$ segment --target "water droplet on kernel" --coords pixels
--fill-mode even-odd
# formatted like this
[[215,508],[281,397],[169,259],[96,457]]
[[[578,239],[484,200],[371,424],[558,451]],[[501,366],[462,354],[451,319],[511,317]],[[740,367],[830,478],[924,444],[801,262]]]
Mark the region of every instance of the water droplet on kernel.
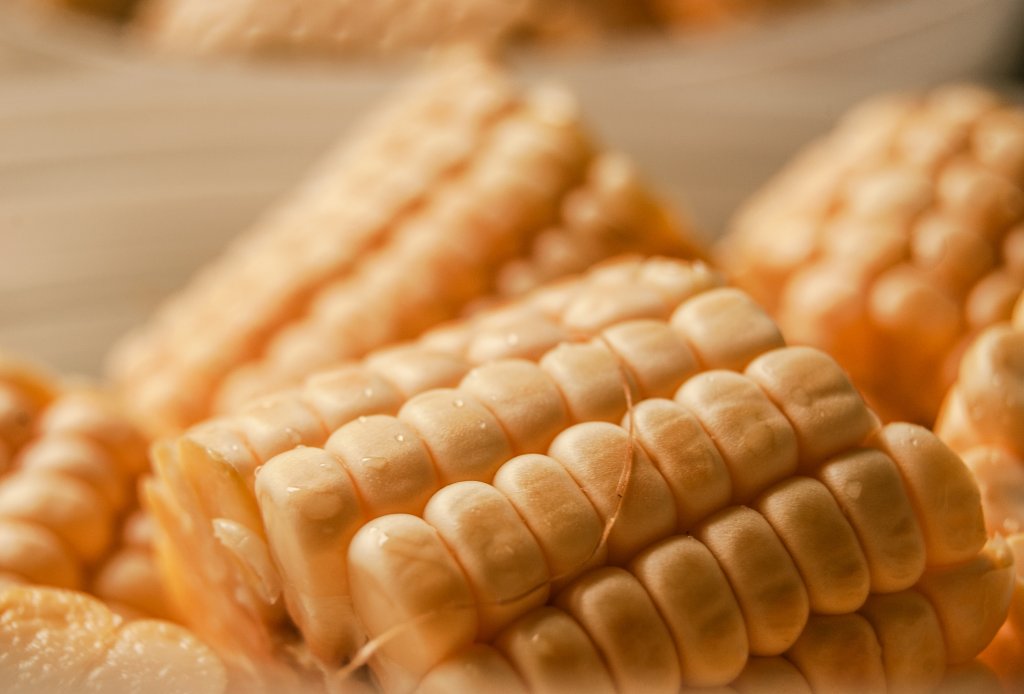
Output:
[[486,551],[487,556],[494,562],[501,563],[515,556],[515,551],[509,544],[503,544],[501,545],[490,545]]
[[465,404],[464,400],[457,398],[452,403],[454,407],[458,408],[462,408]]
[[406,439],[404,434],[399,433],[395,435],[395,440],[400,443],[404,443]]
[[376,536],[376,544],[380,547],[382,547],[389,542],[390,536],[384,531],[376,527],[372,527],[370,531],[372,534]]
[[360,464],[367,468],[374,471],[382,471],[387,467],[388,459],[384,457],[376,456],[361,457]]

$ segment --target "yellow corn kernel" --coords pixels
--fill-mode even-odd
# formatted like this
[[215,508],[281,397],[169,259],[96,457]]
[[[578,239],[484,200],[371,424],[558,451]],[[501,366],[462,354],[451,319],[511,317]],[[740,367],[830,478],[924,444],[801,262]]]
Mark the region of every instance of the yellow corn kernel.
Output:
[[97,600],[81,593],[38,587],[12,587],[0,591],[0,684],[10,694],[49,691],[114,692],[142,691],[223,694],[227,689],[226,669],[212,651],[185,629],[169,623],[150,620],[126,622]]
[[954,377],[960,352],[980,328],[1008,319],[1024,282],[1024,112],[982,89],[953,85],[916,97],[875,99],[851,112],[832,132],[806,150],[739,213],[719,253],[724,268],[777,318],[788,340],[819,347],[835,357],[886,421],[899,420],[931,425]]
[[773,482],[796,473],[798,454],[796,437],[791,423],[772,403],[762,389],[746,376],[728,371],[716,370],[704,372],[687,381],[677,393],[676,400],[694,414],[717,447],[730,474],[734,500],[741,503],[748,501]]
[[948,662],[955,664],[965,663],[979,654],[990,641],[1005,619],[1014,589],[1014,575],[1013,554],[1006,542],[997,537],[986,545],[985,550],[966,563],[952,566],[929,569],[916,587],[933,605],[943,630]]
[[815,615],[809,619],[807,625],[786,657],[800,669],[813,691],[846,692],[885,692],[887,688],[881,648],[869,622],[857,613],[836,615]]
[[765,694],[784,691],[803,694],[810,694],[812,689],[798,669],[788,660],[783,657],[751,657],[747,661],[743,670],[733,683],[733,688],[741,694]]
[[567,469],[557,461],[549,456],[530,454],[517,457],[502,466],[495,476],[494,487],[506,497],[519,514],[526,527],[538,543],[549,571],[552,587],[564,584],[580,567],[605,562],[608,548],[599,546],[604,527],[602,517]]
[[0,356],[0,474],[10,467],[13,458],[31,437],[39,414],[55,398],[56,390],[51,377],[25,364]]
[[[361,607],[360,621],[372,635],[387,633],[391,636],[385,648],[385,655],[403,669],[416,673],[423,673],[453,651],[451,643],[472,643],[479,629],[479,619],[471,587],[457,561],[437,530],[420,517],[397,514],[383,517],[362,527],[349,546],[350,554],[367,559],[348,571],[352,600]],[[425,575],[421,569],[425,564],[433,569]]]
[[895,462],[903,479],[911,502],[920,521],[928,558],[931,565],[952,564],[969,560],[981,549],[986,537],[978,487],[963,462],[947,447],[927,430],[915,425],[893,423],[879,431],[876,438],[877,446]]
[[509,615],[516,615],[546,602],[551,577],[540,546],[508,498],[492,486],[479,482],[466,481],[447,486],[434,495],[423,512],[423,519],[435,529],[467,578],[477,605],[477,638],[485,640],[491,638],[498,629],[510,620]]
[[418,684],[417,691],[422,694],[449,694],[453,692],[478,692],[482,694],[524,694],[528,691],[520,678],[501,656],[488,646],[478,645],[471,648],[464,656],[453,661],[448,668],[444,663],[431,671],[430,675]]
[[[559,462],[585,494],[605,524],[614,522],[606,539],[609,562],[617,564],[626,560],[638,551],[674,528],[677,517],[671,491],[660,473],[643,450],[635,445],[626,429],[610,424],[593,422],[573,426],[558,436],[549,448],[548,455]],[[623,485],[623,467],[628,464],[628,486]]]
[[[706,544],[691,536],[676,536],[649,547],[631,562],[630,569],[649,593],[672,634],[685,684],[692,686],[714,686],[731,682],[740,674],[749,655],[750,643],[743,611],[718,560]],[[686,581],[678,580],[685,575]]]
[[6,576],[13,576],[16,580],[65,588],[80,588],[82,580],[82,568],[79,561],[52,531],[30,522],[0,519],[0,563]]
[[[517,629],[507,629],[495,640],[495,646],[520,675],[530,691],[554,694],[578,687],[585,690],[609,694],[615,690],[610,674],[590,638],[578,623],[561,610],[550,607],[540,607],[516,622]],[[537,643],[543,644],[543,648],[536,648]]]
[[5,477],[0,485],[0,515],[9,519],[23,521],[47,528],[56,534],[75,554],[83,562],[92,563],[98,560],[113,542],[113,511],[105,506],[103,499],[86,484],[72,478],[40,472],[24,473],[16,472]]
[[652,398],[638,403],[624,417],[622,425],[639,444],[659,471],[671,490],[677,513],[677,523],[680,528],[690,528],[713,511],[725,506],[732,497],[732,483],[729,471],[718,448],[693,413],[681,404],[668,399]]
[[674,692],[679,690],[679,664],[672,637],[650,596],[635,576],[621,568],[605,567],[588,573],[565,588],[553,603],[580,624],[604,658],[617,689],[621,691]]
[[886,680],[890,688],[900,691],[928,689],[938,684],[941,679],[946,659],[946,647],[941,625],[933,607],[920,592],[910,590],[893,593],[872,595],[859,612],[867,619],[874,631],[882,651],[882,658]]
[[1020,425],[1024,417],[1024,324],[1016,326],[1009,323],[1000,323],[983,332],[968,348],[961,361],[958,378],[945,404],[936,429],[958,450],[965,451],[975,446],[997,446],[1020,458],[1024,458],[1024,437]]
[[[108,369],[125,399],[153,433],[172,434],[217,412],[233,411],[252,398],[299,384],[310,374],[412,338],[443,321],[626,251],[700,257],[699,247],[648,192],[632,168],[618,157],[594,150],[571,97],[557,90],[517,91],[505,74],[481,60],[447,61],[402,95],[327,159],[294,194],[269,214],[113,352]],[[475,338],[465,357],[477,363],[501,355],[534,359],[565,338],[564,330],[533,321],[527,330],[513,322]],[[442,350],[440,355],[376,354],[368,366],[386,371],[405,397],[438,384],[419,381],[447,366],[456,381],[459,361]],[[554,264],[535,246],[541,232],[556,225],[572,231],[571,201],[591,197],[596,207],[586,232],[570,234],[570,255],[593,256]],[[657,305],[598,301],[615,308],[630,306],[645,318],[665,304],[664,291],[621,284]],[[576,329],[577,312],[567,312],[562,328]],[[517,263],[517,281],[507,281],[505,271]]]
[[754,655],[779,655],[790,647],[800,634],[808,618],[809,602],[806,587],[790,555],[765,518],[755,511],[745,507],[732,507],[714,515],[695,530],[694,537],[709,549],[725,574],[740,606],[746,624],[750,653]]
[[545,450],[557,434],[567,426],[569,421],[568,409],[556,382],[542,367],[526,360],[504,359],[495,362],[485,363],[471,371],[460,385],[463,390],[475,398],[491,411],[509,438],[513,453]]
[[868,448],[840,455],[828,461],[820,468],[817,477],[830,491],[857,535],[868,564],[873,592],[889,592],[909,588],[920,578],[926,564],[926,545],[921,527],[896,464],[881,451]]
[[1005,686],[1011,688],[1020,684],[1024,679],[1024,660],[1021,656],[1024,639],[1024,533],[1011,535],[1007,543],[1012,547],[1016,562],[1016,576],[1009,616],[993,640],[978,659],[988,665],[999,677]]
[[754,507],[769,523],[785,545],[807,587],[811,610],[820,614],[842,614],[854,611],[864,603],[869,592],[870,582],[867,561],[852,529],[829,490],[819,482],[808,478],[794,477],[777,484],[762,495]]

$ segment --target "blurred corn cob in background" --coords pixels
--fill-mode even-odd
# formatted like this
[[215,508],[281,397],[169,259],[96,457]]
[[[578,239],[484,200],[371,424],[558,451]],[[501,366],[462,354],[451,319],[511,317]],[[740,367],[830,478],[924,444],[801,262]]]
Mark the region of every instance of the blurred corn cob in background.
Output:
[[[971,660],[1004,620],[1012,585],[1012,559],[1004,544],[986,543],[978,491],[963,463],[926,430],[905,424],[882,428],[830,357],[808,348],[786,348],[772,321],[741,292],[725,287],[705,266],[667,260],[623,260],[535,291],[523,299],[428,333],[415,343],[370,355],[363,363],[320,374],[302,386],[194,428],[156,452],[158,479],[147,492],[160,528],[158,548],[168,581],[189,623],[239,672],[280,663],[337,684],[352,656],[365,655],[385,690],[404,691],[419,682],[429,691],[451,691],[468,674],[541,691],[584,680],[598,689],[729,684],[745,669],[781,669],[815,687],[897,684],[914,677],[935,685],[947,664]],[[906,632],[919,647],[904,653]]]
[[666,29],[688,31],[762,20],[776,14],[831,4],[841,4],[846,0],[414,0],[403,2],[388,0],[142,0],[133,25],[138,35],[148,44],[161,50],[188,55],[242,55],[328,57],[371,57],[466,42],[494,46],[511,43],[573,44],[604,39],[611,35],[662,32]]
[[655,15],[662,23],[681,29],[687,29],[722,26],[759,19],[778,12],[789,12],[819,5],[842,4],[845,0],[657,0],[649,0]]
[[187,0],[15,0],[35,7],[68,9],[120,21],[132,20],[135,32],[152,45],[181,54],[243,54],[366,57],[385,55],[466,42],[488,45],[533,43],[550,44],[575,44],[640,32],[693,31],[763,20],[775,15],[826,5],[850,4],[852,0],[414,0],[402,3],[389,0]]
[[931,424],[953,378],[964,347],[981,328],[1007,319],[1024,280],[1024,112],[1000,101],[993,93],[969,87],[947,87],[923,96],[874,99],[848,115],[836,130],[805,151],[742,210],[720,250],[719,259],[735,280],[776,317],[789,340],[816,346],[835,356],[883,417]]
[[150,520],[139,510],[136,492],[139,476],[148,469],[146,442],[125,414],[106,396],[94,389],[58,383],[55,379],[16,362],[0,358],[0,583],[46,585],[92,592],[126,615],[170,616],[153,558]]
[[127,622],[101,602],[82,593],[50,588],[12,586],[0,589],[0,686],[6,694],[32,694],[66,692],[121,694],[144,692],[151,694],[223,694],[228,686],[225,669],[215,655],[184,628],[170,623],[146,619]]
[[982,657],[1003,676],[1008,689],[1024,686],[1024,295],[1017,301],[1012,320],[989,327],[968,348],[960,365],[958,378],[943,405],[935,431],[961,455],[978,480],[989,534],[1006,536],[1017,557],[1017,582],[1010,616],[996,640]]
[[466,40],[495,44],[528,19],[530,0],[420,0],[413,2],[378,0],[225,0],[211,3],[206,0],[150,0],[142,4],[136,23],[150,44],[166,49],[188,54],[221,53],[303,53],[309,55],[371,55],[391,53]]
[[138,0],[9,0],[20,3],[34,9],[39,9],[47,11],[70,10],[116,20],[126,20],[130,15],[134,7],[138,4]]
[[510,41],[576,41],[593,39],[612,31],[626,31],[653,26],[653,17],[645,4],[620,0],[416,0],[407,3],[390,0],[223,0],[214,4],[203,0],[147,0],[141,4],[135,24],[148,43],[162,49],[185,54],[248,54],[364,57],[399,53],[463,42],[494,46]]
[[24,364],[0,357],[0,690],[7,692],[184,692],[219,694],[226,688],[226,673],[218,658],[183,627],[152,619],[173,617],[152,554],[151,519],[140,510],[136,493],[138,479],[148,468],[145,439],[112,400],[94,388],[63,382]]
[[623,158],[596,150],[580,124],[573,99],[559,90],[539,90],[520,94],[498,69],[481,61],[448,61],[409,89],[356,133],[292,196],[163,306],[154,320],[116,349],[109,369],[124,398],[153,432],[173,432],[214,412],[230,409],[252,397],[294,384],[308,373],[419,333],[480,303],[483,297],[514,294],[547,279],[583,269],[599,259],[625,251],[696,256],[700,248],[649,193]]

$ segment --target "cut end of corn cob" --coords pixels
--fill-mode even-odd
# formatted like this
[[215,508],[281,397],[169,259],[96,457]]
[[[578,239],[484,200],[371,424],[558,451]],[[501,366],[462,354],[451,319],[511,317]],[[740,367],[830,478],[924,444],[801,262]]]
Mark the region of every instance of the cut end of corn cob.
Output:
[[130,692],[223,694],[228,686],[225,668],[213,652],[184,628],[165,622],[146,620],[126,622],[98,600],[78,592],[38,587],[0,587],[0,688],[11,694],[70,691],[81,692]]
[[718,255],[735,281],[776,316],[789,340],[822,348],[838,360],[884,419],[931,423],[954,376],[959,357],[969,340],[983,327],[1009,319],[1014,301],[1024,287],[1024,111],[999,100],[994,94],[973,87],[946,87],[919,97],[876,99],[852,111],[830,135],[808,148],[744,208]]
[[[587,267],[604,258],[626,252],[700,257],[700,246],[647,189],[632,166],[620,156],[598,150],[584,130],[572,98],[556,88],[518,92],[506,76],[489,63],[448,60],[381,111],[324,162],[305,184],[163,307],[153,321],[121,344],[110,361],[110,371],[125,399],[155,433],[172,434],[216,411],[231,411],[253,397],[298,384],[306,375],[417,335],[440,322]],[[506,346],[479,344],[480,351],[502,352]]]
[[[308,380],[304,386],[194,428],[158,450],[158,478],[149,490],[160,531],[161,556],[189,624],[243,669],[269,662],[285,669],[314,664],[303,676],[334,679],[369,668],[384,689],[470,687],[488,680],[545,692],[581,680],[600,690],[677,691],[684,686],[723,686],[742,681],[750,658],[776,659],[760,667],[813,687],[878,688],[916,680],[934,685],[946,665],[970,660],[987,645],[1006,616],[1013,580],[1006,543],[986,544],[978,490],[964,464],[927,429],[909,424],[881,426],[835,361],[815,349],[788,346],[763,310],[704,266],[666,259],[615,261],[430,333],[412,343]],[[410,380],[407,363],[439,366]],[[920,648],[907,654],[900,645],[907,633]]]

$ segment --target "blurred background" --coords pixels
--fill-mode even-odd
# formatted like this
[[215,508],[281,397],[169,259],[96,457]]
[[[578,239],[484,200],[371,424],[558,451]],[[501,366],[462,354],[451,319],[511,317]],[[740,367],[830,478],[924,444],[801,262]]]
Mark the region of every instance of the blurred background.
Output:
[[605,142],[633,157],[648,180],[711,237],[720,233],[739,204],[794,153],[856,102],[874,93],[968,80],[992,84],[1016,101],[1024,101],[1024,0],[556,0],[405,0],[0,0],[0,349],[30,356],[64,370],[98,375],[106,349],[299,179],[307,167],[366,111],[409,77],[420,59],[439,42],[481,38],[502,49],[525,80],[564,83],[578,95],[589,123]]

